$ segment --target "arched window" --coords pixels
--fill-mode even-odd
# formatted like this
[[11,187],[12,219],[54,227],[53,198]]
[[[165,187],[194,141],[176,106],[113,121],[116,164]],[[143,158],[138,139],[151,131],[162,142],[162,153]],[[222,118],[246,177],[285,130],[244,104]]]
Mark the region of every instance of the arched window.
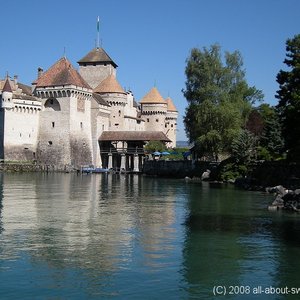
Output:
[[45,110],[50,111],[60,111],[61,109],[59,102],[54,98],[49,98],[45,103],[44,108],[45,106]]

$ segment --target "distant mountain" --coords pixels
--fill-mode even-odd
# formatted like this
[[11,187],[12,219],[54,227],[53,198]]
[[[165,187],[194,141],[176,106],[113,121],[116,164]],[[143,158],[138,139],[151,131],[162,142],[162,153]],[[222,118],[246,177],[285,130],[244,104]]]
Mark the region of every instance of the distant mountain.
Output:
[[183,148],[190,147],[190,143],[189,145],[188,141],[176,141],[176,147],[181,148]]

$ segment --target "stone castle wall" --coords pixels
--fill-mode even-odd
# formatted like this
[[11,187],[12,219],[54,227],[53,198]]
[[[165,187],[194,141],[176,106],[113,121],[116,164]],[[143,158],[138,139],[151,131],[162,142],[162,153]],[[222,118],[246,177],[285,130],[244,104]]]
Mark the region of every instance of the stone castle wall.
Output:
[[1,112],[1,136],[3,151],[1,156],[6,160],[36,160],[36,148],[38,140],[39,117],[40,109],[40,103],[35,101],[21,101],[18,99],[15,100],[11,99],[11,108],[3,108]]
[[116,78],[116,69],[110,64],[99,64],[97,65],[90,64],[86,65],[80,65],[79,68],[79,73],[83,78],[93,89],[97,87],[100,83],[101,82],[110,75],[113,74]]
[[158,104],[154,103],[156,104],[143,104],[142,107],[142,116],[145,121],[145,130],[150,131],[160,131],[165,132],[165,122],[167,110],[167,104]]

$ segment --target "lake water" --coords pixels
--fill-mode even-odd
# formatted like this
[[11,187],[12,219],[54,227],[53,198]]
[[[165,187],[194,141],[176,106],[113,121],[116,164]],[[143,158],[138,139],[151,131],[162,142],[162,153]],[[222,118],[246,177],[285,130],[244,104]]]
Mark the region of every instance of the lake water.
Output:
[[[213,292],[222,293],[225,287],[227,295],[217,297],[227,299],[298,299],[297,295],[291,295],[292,288],[300,287],[298,276],[300,268],[300,215],[268,211],[267,207],[274,197],[258,192],[246,192],[229,186],[197,182],[188,183],[183,180],[152,178],[134,175],[99,174],[78,176],[73,174],[0,174],[0,299],[214,299]],[[266,290],[260,292],[259,288],[288,288],[289,295],[283,295],[284,290],[277,290],[277,294],[266,295]],[[221,286],[216,291],[213,286]]]

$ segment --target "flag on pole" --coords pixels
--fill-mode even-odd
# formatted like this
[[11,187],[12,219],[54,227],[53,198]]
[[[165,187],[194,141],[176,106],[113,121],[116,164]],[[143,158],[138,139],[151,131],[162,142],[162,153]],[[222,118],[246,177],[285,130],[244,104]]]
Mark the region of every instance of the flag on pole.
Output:
[[99,15],[97,18],[97,40],[96,47],[99,48],[99,30],[100,24]]

